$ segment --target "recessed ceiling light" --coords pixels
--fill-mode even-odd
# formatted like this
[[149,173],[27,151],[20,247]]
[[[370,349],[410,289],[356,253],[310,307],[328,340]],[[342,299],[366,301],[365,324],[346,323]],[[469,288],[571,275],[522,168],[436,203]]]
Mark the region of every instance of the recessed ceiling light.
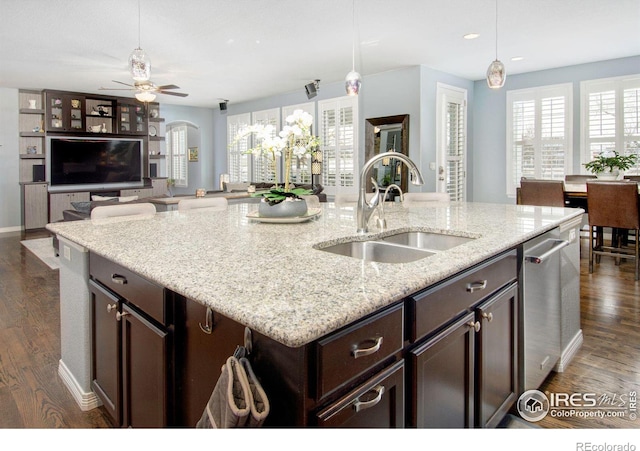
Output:
[[468,33],[463,36],[464,39],[468,40],[472,40],[478,38],[480,35],[477,33]]
[[511,58],[511,61],[520,61],[524,60],[524,57],[520,56],[516,56]]

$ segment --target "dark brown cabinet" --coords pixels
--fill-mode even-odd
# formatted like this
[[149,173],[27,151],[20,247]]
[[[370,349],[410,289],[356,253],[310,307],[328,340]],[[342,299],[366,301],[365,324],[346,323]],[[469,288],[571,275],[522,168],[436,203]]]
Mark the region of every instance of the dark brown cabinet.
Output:
[[147,123],[146,110],[143,103],[137,103],[132,101],[131,103],[119,102],[118,103],[117,127],[118,129],[117,133],[122,134],[126,134],[147,135]]
[[[409,360],[411,369],[410,406],[411,415],[408,424],[420,428],[446,428],[495,427],[516,400],[518,375],[517,340],[518,311],[515,254],[510,253],[452,279],[440,286],[410,298],[410,310],[429,313],[427,318],[415,317],[413,331],[419,331],[417,344],[409,350]],[[447,322],[443,320],[447,316],[455,320]],[[442,301],[453,294],[448,303]],[[430,333],[426,324],[433,328]]]
[[52,91],[45,92],[45,103],[46,123],[45,127],[47,132],[83,132],[85,120],[84,105],[85,100],[84,96],[73,93],[69,93]]
[[115,425],[123,427],[162,427],[170,425],[172,408],[170,404],[171,367],[170,362],[171,349],[170,316],[165,308],[164,290],[130,271],[92,253],[90,259],[90,270],[92,278],[90,285],[93,324],[92,341],[92,387],[114,420]]

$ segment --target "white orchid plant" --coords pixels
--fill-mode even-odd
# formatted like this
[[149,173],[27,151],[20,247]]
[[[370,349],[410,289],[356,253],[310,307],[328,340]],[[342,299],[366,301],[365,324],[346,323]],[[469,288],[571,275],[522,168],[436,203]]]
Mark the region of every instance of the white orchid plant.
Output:
[[[271,204],[276,204],[287,198],[297,198],[301,195],[310,194],[311,191],[298,188],[291,189],[290,177],[292,164],[294,157],[304,159],[319,146],[319,138],[311,133],[311,129],[313,122],[312,116],[308,113],[298,109],[284,119],[286,124],[276,136],[274,125],[256,124],[242,128],[234,139],[234,143],[251,135],[255,137],[255,146],[245,151],[256,156],[267,156],[274,163],[276,186],[270,190],[255,193],[255,196],[262,196]],[[276,160],[279,156],[284,158],[284,188],[280,188]]]

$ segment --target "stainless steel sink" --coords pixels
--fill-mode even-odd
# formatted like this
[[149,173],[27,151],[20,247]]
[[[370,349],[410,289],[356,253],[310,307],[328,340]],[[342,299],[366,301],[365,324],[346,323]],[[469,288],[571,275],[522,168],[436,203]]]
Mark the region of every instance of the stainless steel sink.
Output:
[[473,238],[429,232],[414,231],[404,232],[392,235],[382,238],[383,242],[393,243],[414,248],[432,251],[444,251],[473,240]]
[[360,259],[366,261],[370,261],[384,263],[406,263],[422,259],[434,254],[426,250],[377,241],[351,241],[330,246],[318,249],[320,250]]

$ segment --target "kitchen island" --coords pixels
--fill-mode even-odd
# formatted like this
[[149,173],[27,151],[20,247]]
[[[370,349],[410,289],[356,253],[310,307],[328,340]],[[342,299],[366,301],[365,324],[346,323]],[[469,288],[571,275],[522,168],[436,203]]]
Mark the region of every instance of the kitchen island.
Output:
[[[406,207],[396,203],[385,208],[388,229],[383,233],[374,229],[366,236],[356,235],[355,209],[327,203],[318,218],[298,224],[273,224],[254,221],[246,215],[258,206],[250,204],[230,205],[227,211],[217,212],[203,210],[163,212],[152,217],[132,220],[113,219],[50,224],[46,227],[61,239],[61,311],[62,343],[61,374],[84,408],[92,408],[100,402],[91,398],[92,313],[90,308],[89,253],[128,270],[172,294],[165,301],[179,298],[207,309],[233,323],[249,329],[253,334],[256,371],[277,372],[280,364],[292,371],[291,365],[302,363],[293,381],[281,376],[282,386],[274,382],[273,391],[291,390],[273,401],[274,425],[318,425],[311,417],[361,382],[367,372],[363,370],[347,383],[325,389],[318,377],[321,370],[309,361],[321,359],[323,341],[333,334],[348,333],[350,327],[364,319],[372,319],[374,325],[381,313],[399,316],[400,344],[366,370],[389,370],[402,361],[409,338],[409,312],[404,312],[404,300],[470,269],[483,267],[498,258],[508,258],[513,280],[517,278],[518,267],[517,250],[521,244],[580,216],[583,211],[575,209],[472,203],[435,204],[428,207]],[[359,240],[410,230],[419,230],[470,237],[468,242],[413,262],[399,264],[368,262],[319,250],[329,245],[354,239]],[[266,379],[265,390],[277,377],[258,373]],[[174,339],[171,352],[181,345]]]

